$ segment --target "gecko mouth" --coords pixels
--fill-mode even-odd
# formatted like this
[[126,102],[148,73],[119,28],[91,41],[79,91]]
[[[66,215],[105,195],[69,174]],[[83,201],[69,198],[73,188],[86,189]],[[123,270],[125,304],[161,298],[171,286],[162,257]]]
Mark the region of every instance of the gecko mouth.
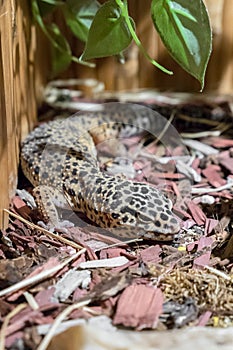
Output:
[[175,237],[175,234],[171,233],[167,234],[163,233],[157,233],[152,231],[148,231],[143,234],[143,238],[146,239],[158,241],[173,241]]

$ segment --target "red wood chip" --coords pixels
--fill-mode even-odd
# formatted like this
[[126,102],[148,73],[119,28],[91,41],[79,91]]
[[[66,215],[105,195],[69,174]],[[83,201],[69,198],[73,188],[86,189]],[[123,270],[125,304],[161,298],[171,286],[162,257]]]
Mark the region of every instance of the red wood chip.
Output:
[[207,140],[208,144],[209,144],[216,148],[221,148],[232,147],[233,145],[233,140],[231,139],[226,139],[218,137],[211,137],[213,138],[208,138]]
[[112,268],[112,273],[117,274],[115,273],[120,273],[120,272],[125,270],[130,267],[133,268],[137,269],[136,268],[138,267],[138,263],[136,259],[135,261],[130,261],[127,263],[123,265],[118,267]]
[[18,209],[19,209],[26,206],[25,202],[18,196],[14,196],[12,200],[12,202],[15,208]]
[[219,161],[221,165],[222,165],[232,173],[233,173],[233,158],[229,158],[231,157],[227,158],[220,158],[220,160]]
[[31,213],[31,210],[19,196],[14,196],[12,200],[13,205],[17,212],[22,216],[27,219],[29,214]]
[[190,219],[187,220],[182,222],[182,228],[186,229],[190,229],[192,227],[196,224],[194,220]]
[[131,254],[126,251],[126,249],[120,248],[109,248],[107,249],[103,249],[100,253],[100,257],[101,259],[112,258],[122,256],[124,256],[130,260],[134,260],[138,258],[136,256]]
[[202,327],[206,325],[208,322],[212,314],[212,312],[208,311],[204,312],[199,318],[199,320],[197,326],[202,326]]
[[20,330],[27,324],[38,324],[52,323],[54,318],[50,315],[46,316],[43,315],[41,311],[37,310],[32,310],[29,306],[22,310],[16,315],[12,318],[11,323],[8,327],[5,335],[9,335],[16,332]]
[[5,343],[6,348],[11,348],[12,345],[18,340],[23,338],[24,334],[22,331],[17,331],[19,332],[16,332],[13,334],[7,337]]
[[161,251],[161,249],[159,245],[155,245],[157,246],[152,246],[145,249],[141,251],[140,255],[141,255],[142,260],[145,264],[152,263],[157,263],[161,261],[160,255]]
[[113,321],[114,324],[122,324],[127,327],[132,327],[141,330],[145,328],[151,328],[155,329],[157,325],[158,319],[162,312],[163,308],[163,295],[160,289],[146,285],[131,285],[124,290],[118,301],[116,312]]
[[184,219],[185,218],[187,218],[191,220],[191,218],[190,214],[189,214],[184,210],[183,210],[180,208],[176,206],[174,206],[173,209],[174,213],[180,217]]
[[207,218],[206,217],[205,228],[204,234],[206,235],[210,234],[215,227],[219,224],[219,221],[215,219]]
[[[58,258],[54,257],[51,257],[47,262],[40,266],[39,266],[29,274],[26,278],[29,278],[34,276],[40,273],[56,266],[60,263],[59,262]],[[13,301],[18,299],[24,292],[24,290],[20,290],[10,295],[7,299],[9,301]]]
[[198,225],[203,225],[207,219],[205,214],[204,213],[201,208],[192,201],[189,201],[187,204],[188,208],[191,213],[192,216],[194,220],[197,224]]
[[86,289],[82,289],[78,287],[75,291],[73,295],[72,300],[74,302],[83,297],[87,294],[87,290]]
[[198,251],[199,251],[206,247],[211,247],[212,243],[213,243],[213,239],[210,237],[201,237],[199,241],[198,242]]
[[171,186],[172,184],[172,189],[176,197],[179,197],[181,195],[180,192],[179,186],[175,183],[177,182],[172,182]]
[[40,291],[39,291],[35,297],[36,302],[38,303],[39,307],[41,307],[45,305],[52,304],[59,304],[56,302],[51,300],[53,296],[55,291],[55,287],[52,287],[48,289],[44,289]]
[[190,252],[195,248],[196,244],[196,242],[191,242],[193,243],[188,244],[186,248],[188,252]]
[[[155,177],[169,179],[173,179],[177,180],[181,179],[185,177],[185,175],[180,173],[164,172],[153,172],[153,178]],[[151,177],[151,174],[150,175]]]
[[203,175],[207,178],[209,183],[213,186],[215,187],[219,187],[226,184],[226,180],[221,177],[220,174],[221,168],[217,165],[211,164],[206,168],[202,170]]
[[197,159],[196,157],[192,163],[192,168],[197,171],[201,168],[199,168],[200,162],[200,160],[197,156]]
[[211,248],[213,241],[211,237],[201,237],[198,243],[198,247],[197,251],[199,251],[205,248],[209,248],[209,250],[200,256],[195,259],[194,260],[194,266],[197,267],[202,267],[208,265],[209,263],[211,252]]
[[171,149],[171,152],[172,156],[182,156],[184,151],[184,150],[183,146],[178,146],[173,149]]

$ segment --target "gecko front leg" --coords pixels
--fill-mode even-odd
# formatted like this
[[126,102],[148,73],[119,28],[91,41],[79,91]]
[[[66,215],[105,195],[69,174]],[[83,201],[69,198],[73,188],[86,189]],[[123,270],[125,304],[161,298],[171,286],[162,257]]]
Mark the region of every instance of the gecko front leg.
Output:
[[71,209],[61,192],[58,190],[46,185],[41,185],[33,188],[33,193],[38,209],[42,215],[46,223],[45,225],[41,222],[39,222],[41,225],[46,227],[53,231],[55,230],[62,231],[66,231],[66,228],[75,226],[74,224],[67,220],[60,220],[57,209],[57,207],[65,209]]

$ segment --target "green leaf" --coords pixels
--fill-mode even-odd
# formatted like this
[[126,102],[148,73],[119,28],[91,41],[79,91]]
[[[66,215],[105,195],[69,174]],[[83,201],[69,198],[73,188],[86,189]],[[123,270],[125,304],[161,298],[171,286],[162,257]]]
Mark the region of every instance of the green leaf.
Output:
[[64,9],[64,14],[66,22],[75,36],[77,37],[82,41],[86,42],[87,40],[89,30],[94,17],[100,6],[97,0],[67,0],[66,5]]
[[35,19],[38,24],[44,33],[52,43],[52,57],[53,55],[52,64],[53,70],[54,74],[55,74],[67,68],[71,61],[72,57],[71,51],[69,45],[66,40],[61,33],[58,27],[54,24],[47,26],[45,25],[41,16],[40,9],[37,0],[32,0],[32,12]]
[[32,0],[32,13],[34,18],[44,33],[50,41],[52,45],[52,54],[53,58],[52,62],[54,75],[66,69],[72,61],[80,64],[89,66],[90,67],[94,67],[94,65],[80,60],[77,57],[73,56],[70,48],[69,44],[66,39],[60,31],[59,27],[53,23],[49,25],[45,25],[45,24],[41,15],[40,9],[39,7],[38,0]]
[[[40,0],[32,0],[32,13],[35,20],[40,27],[41,29],[44,33],[50,40],[53,44],[53,39],[48,32],[43,20],[42,15],[43,17],[42,11],[46,9],[47,11],[47,7],[43,8],[44,4],[41,4]],[[48,5],[50,9],[53,9],[54,7],[55,6]],[[47,6],[46,3],[45,6]]]
[[59,0],[39,0],[42,2],[47,3],[53,5],[58,5],[56,6],[62,5],[66,2],[65,1]]
[[124,19],[132,38],[142,53],[149,62],[155,66],[160,69],[164,72],[171,75],[173,72],[168,70],[164,67],[162,66],[149,55],[143,46],[135,31],[135,25],[132,19],[129,15],[128,11],[128,7],[127,0],[115,0],[115,1],[120,9],[121,11],[121,15]]
[[151,9],[152,20],[164,44],[171,55],[182,67],[199,81],[201,85],[201,89],[203,90],[205,73],[208,61],[210,56],[212,45],[211,29],[208,15],[204,4],[202,0],[152,0]]
[[116,4],[115,0],[110,0],[103,4],[97,12],[94,18],[90,28],[87,41],[84,52],[81,58],[83,60],[88,60],[93,58],[104,57],[118,54],[122,52],[126,47],[128,47],[132,39],[129,29],[124,17],[122,15],[120,7]]
[[72,60],[72,53],[69,45],[67,41],[60,31],[59,27],[55,24],[53,22],[48,28],[48,30],[51,36],[56,43],[58,45],[53,45],[52,48],[52,66],[53,74],[54,76],[68,68]]
[[51,13],[59,6],[64,5],[64,2],[55,0],[37,0],[39,10],[41,17],[45,17],[47,15]]

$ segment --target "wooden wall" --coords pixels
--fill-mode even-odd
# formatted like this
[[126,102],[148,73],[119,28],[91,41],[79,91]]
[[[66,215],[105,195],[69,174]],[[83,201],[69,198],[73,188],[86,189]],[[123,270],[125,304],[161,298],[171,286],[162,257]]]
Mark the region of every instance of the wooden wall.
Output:
[[35,27],[31,22],[31,15],[28,6],[28,0],[0,0],[0,168],[1,172],[0,177],[0,227],[7,225],[7,217],[3,213],[2,208],[8,208],[10,197],[14,194],[17,183],[17,178],[19,154],[19,144],[21,139],[32,127],[36,119],[37,100],[36,95],[40,95],[40,89],[44,77],[36,72],[37,53],[36,32]]

